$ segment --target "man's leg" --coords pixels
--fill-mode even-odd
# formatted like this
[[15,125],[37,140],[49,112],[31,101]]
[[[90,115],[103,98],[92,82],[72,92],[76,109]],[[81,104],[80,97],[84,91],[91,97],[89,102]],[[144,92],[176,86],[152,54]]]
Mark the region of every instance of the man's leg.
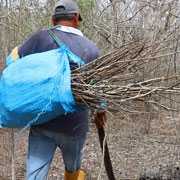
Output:
[[46,180],[48,175],[49,168],[53,158],[53,156],[57,146],[53,138],[50,137],[40,129],[38,128],[31,128],[29,136],[29,144],[27,160],[27,180]]
[[61,138],[61,142],[60,146],[59,146],[62,152],[62,154],[65,166],[65,171],[66,169],[65,176],[65,180],[84,180],[86,175],[84,172],[80,170],[81,166],[81,159],[83,146],[86,138],[86,136],[80,137],[63,136],[63,138]]

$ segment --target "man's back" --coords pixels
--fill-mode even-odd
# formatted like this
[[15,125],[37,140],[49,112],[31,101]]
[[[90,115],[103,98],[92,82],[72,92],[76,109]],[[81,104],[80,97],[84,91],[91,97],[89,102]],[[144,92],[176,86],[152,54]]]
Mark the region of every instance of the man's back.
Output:
[[[53,29],[53,31],[61,41],[65,43],[71,50],[73,52],[80,57],[87,63],[97,58],[99,54],[99,51],[97,47],[89,40],[85,37],[83,35],[79,30],[71,27],[61,26],[58,27]],[[88,110],[82,107],[81,111],[76,112],[61,116],[45,124],[38,126],[40,128],[51,130],[68,134],[68,135],[79,136],[83,135],[87,132],[88,128]],[[19,55],[22,57],[31,54],[43,52],[54,49],[58,48],[58,47],[54,41],[49,35],[47,30],[42,30],[31,37],[20,47],[19,48]],[[73,66],[75,65],[71,64],[71,68],[75,67]]]

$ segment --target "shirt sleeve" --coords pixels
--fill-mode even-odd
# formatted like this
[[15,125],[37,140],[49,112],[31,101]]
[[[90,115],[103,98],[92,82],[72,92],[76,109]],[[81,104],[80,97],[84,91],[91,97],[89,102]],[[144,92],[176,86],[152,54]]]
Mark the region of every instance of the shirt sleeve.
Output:
[[20,46],[19,45],[18,52],[19,56],[22,57],[32,54],[36,53],[37,47],[38,47],[38,43],[40,38],[40,32],[38,32],[36,33],[31,36]]
[[95,46],[93,46],[90,48],[91,52],[89,55],[89,59],[88,57],[89,61],[89,62],[94,60],[98,58],[100,55],[100,50],[101,49],[97,48],[97,46],[93,45]]
[[92,58],[93,60],[98,58],[100,55],[100,49],[96,47],[95,46],[94,52],[92,56]]

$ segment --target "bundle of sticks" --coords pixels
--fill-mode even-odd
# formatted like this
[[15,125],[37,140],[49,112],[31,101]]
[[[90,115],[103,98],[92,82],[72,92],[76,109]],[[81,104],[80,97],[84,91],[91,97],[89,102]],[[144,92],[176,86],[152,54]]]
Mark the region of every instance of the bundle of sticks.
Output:
[[[168,54],[164,54],[164,51],[167,47],[161,42],[155,42],[150,45],[146,42],[132,42],[117,49],[112,52],[89,63],[79,68],[72,71],[72,87],[74,95],[78,103],[84,103],[91,108],[101,108],[104,102],[108,104],[107,109],[110,111],[115,111],[122,110],[123,104],[129,102],[143,101],[146,96],[162,94],[176,94],[180,93],[178,86],[180,82],[178,75],[153,77],[143,77],[143,69],[148,66],[150,62],[154,62],[167,56],[175,54],[173,52]],[[155,103],[155,100],[150,102]]]

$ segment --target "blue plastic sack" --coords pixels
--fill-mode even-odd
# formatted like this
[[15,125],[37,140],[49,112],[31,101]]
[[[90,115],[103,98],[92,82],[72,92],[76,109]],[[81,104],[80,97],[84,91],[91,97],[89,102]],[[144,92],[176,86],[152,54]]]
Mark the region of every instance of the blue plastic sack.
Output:
[[[79,66],[84,64],[83,60],[71,52],[66,45],[62,45],[60,48],[41,53],[34,54],[24,57],[9,65],[3,72],[0,81],[0,125],[3,127],[15,127],[13,128],[29,126],[37,124],[41,124],[50,120],[58,116],[67,113],[76,111],[76,104],[72,93],[71,86],[71,77],[70,62],[77,63]],[[11,62],[8,60],[9,64]]]

